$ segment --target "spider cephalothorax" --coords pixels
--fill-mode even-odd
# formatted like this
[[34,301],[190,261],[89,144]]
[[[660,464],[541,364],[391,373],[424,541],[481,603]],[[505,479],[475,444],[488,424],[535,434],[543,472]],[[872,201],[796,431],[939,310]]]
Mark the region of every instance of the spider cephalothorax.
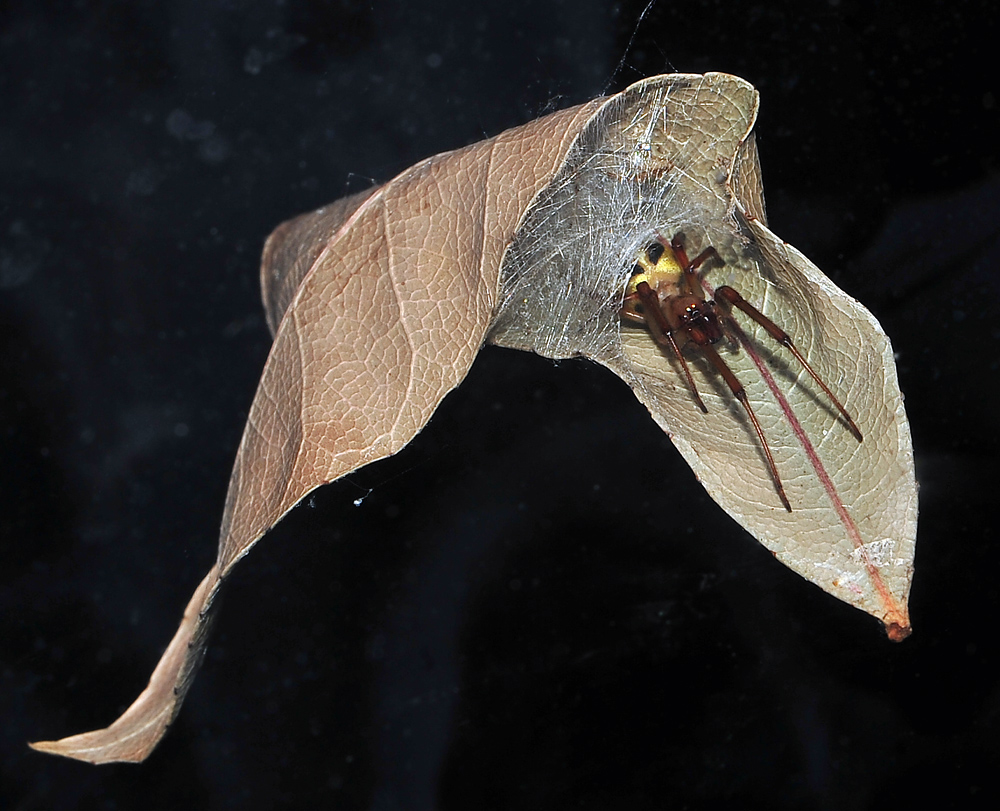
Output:
[[749,303],[731,286],[720,286],[714,290],[715,299],[708,298],[698,269],[710,262],[724,264],[718,252],[711,246],[703,250],[692,260],[688,260],[683,234],[676,234],[668,245],[665,241],[651,244],[637,256],[634,270],[628,284],[621,312],[624,319],[645,324],[656,341],[670,350],[681,366],[688,386],[700,409],[707,413],[682,350],[692,345],[706,357],[723,378],[732,393],[745,409],[761,445],[782,504],[791,513],[791,509],[766,439],[741,383],[713,346],[725,336],[735,345],[747,339],[731,314],[736,307],[763,327],[773,339],[791,352],[837,408],[856,439],[862,442],[862,434],[850,415],[797,349],[788,334]]

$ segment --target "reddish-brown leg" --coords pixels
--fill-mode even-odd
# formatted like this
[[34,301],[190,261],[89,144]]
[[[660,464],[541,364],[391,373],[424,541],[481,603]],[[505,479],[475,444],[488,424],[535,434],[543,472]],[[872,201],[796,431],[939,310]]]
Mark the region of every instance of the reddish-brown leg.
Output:
[[704,301],[705,295],[697,273],[698,268],[709,259],[714,259],[720,266],[725,264],[714,247],[710,246],[702,251],[694,260],[689,261],[681,236],[675,234],[670,246],[679,264],[683,268],[685,282],[691,294]]
[[839,411],[853,435],[859,442],[863,441],[863,437],[858,427],[844,407],[818,375],[794,345],[789,335],[744,299],[738,291],[728,286],[721,286],[715,290],[716,300],[721,299],[731,306],[737,307],[765,329],[774,340],[791,351],[803,367],[826,394]]
[[690,389],[698,405],[704,414],[708,412],[700,396],[688,366],[673,336],[674,329],[669,322],[660,305],[659,298],[647,282],[643,281],[637,285],[636,290],[643,305],[643,313],[648,327],[656,342],[664,346],[669,346],[681,364]]
[[746,395],[744,388],[735,375],[711,344],[706,344],[700,348],[722,376],[735,397],[744,407],[753,425],[766,458],[777,491],[782,504],[788,512],[793,512],[786,495],[772,455],[761,427]]

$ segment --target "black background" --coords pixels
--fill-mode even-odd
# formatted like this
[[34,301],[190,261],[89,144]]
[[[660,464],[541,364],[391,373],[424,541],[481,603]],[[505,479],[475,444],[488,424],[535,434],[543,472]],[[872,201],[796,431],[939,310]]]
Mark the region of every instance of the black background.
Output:
[[[995,518],[1000,198],[996,11],[989,3],[946,2],[918,15],[905,4],[846,2],[659,2],[640,23],[644,2],[221,2],[64,3],[11,0],[0,7],[0,701],[3,808],[231,808],[454,809],[867,808],[940,796],[936,807],[993,807],[1000,758]],[[278,221],[390,176],[426,155],[467,144],[550,111],[670,70],[736,72],[762,91],[758,136],[771,225],[875,313],[893,340],[914,437],[922,503],[909,641],[889,644],[878,624],[786,571],[715,506],[627,388],[599,367],[488,348],[413,444],[400,454],[319,491],[262,542],[232,576],[204,667],[173,729],[145,764],[96,767],[30,752],[24,743],[107,725],[141,691],[193,588],[211,565],[229,470],[269,342],[259,302],[256,267],[263,239]]]

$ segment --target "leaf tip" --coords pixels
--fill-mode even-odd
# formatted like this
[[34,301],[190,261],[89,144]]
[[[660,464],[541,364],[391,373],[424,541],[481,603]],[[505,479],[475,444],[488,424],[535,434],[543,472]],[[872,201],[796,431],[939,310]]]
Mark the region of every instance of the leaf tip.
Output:
[[35,742],[28,742],[28,747],[33,750],[45,753],[58,754],[54,745],[57,742],[51,741],[37,741]]
[[44,753],[73,759],[93,764],[100,764],[112,762],[142,762],[148,753],[119,747],[107,747],[93,744],[102,742],[102,734],[108,730],[99,730],[94,732],[73,736],[59,740],[29,742],[28,746],[33,750]]
[[902,623],[893,621],[885,624],[886,633],[890,641],[897,642],[901,642],[911,635],[912,629],[908,622],[904,624]]

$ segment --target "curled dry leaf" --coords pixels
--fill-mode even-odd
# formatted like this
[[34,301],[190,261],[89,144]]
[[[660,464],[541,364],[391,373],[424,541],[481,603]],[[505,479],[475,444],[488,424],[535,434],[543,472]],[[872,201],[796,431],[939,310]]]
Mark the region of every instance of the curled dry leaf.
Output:
[[[265,244],[261,281],[268,322],[275,336],[235,461],[222,523],[218,561],[194,593],[178,630],[141,695],[109,728],[33,745],[36,749],[92,762],[142,761],[175,717],[202,655],[212,602],[227,571],[309,491],[403,448],[424,425],[448,391],[460,383],[485,341],[557,358],[588,356],[622,376],[668,434],[712,497],[783,562],[830,593],[884,621],[893,640],[908,635],[907,598],[912,572],[917,506],[910,437],[888,340],[871,314],[767,229],[753,129],[759,96],[751,85],[730,75],[659,75],[614,96],[550,115],[475,145],[427,159],[385,184],[282,224]],[[679,233],[693,251],[713,246],[721,258],[701,274],[705,290],[730,285],[789,333],[818,374],[853,413],[865,440],[858,441],[812,378],[752,320],[737,318],[748,337],[743,348],[720,349],[759,420],[792,511],[783,508],[748,414],[701,352],[685,353],[707,411],[699,410],[677,358],[653,340],[648,328],[621,319],[625,288],[639,253],[652,242],[667,244]]]

